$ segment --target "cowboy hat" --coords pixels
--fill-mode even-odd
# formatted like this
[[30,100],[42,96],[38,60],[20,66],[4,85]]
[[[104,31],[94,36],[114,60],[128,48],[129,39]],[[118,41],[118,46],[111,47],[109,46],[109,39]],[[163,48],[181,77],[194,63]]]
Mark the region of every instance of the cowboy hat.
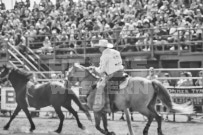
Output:
[[96,47],[102,47],[113,48],[113,44],[108,43],[108,40],[102,39],[98,41],[100,42],[99,43],[94,45]]

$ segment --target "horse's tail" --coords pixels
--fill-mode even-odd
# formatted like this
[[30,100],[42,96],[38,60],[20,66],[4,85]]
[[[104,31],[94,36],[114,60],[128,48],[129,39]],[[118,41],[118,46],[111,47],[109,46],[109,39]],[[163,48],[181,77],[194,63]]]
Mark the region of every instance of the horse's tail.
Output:
[[179,113],[190,114],[194,112],[194,110],[193,105],[188,103],[182,104],[181,105],[179,104],[174,103],[171,98],[167,90],[161,83],[162,82],[156,81],[158,80],[153,80],[152,82],[153,88],[154,86],[155,94],[156,92],[158,97],[162,102],[169,110],[169,111]]
[[83,106],[76,94],[71,90],[68,90],[68,94],[71,95],[72,100],[78,105],[79,109],[83,111],[86,115],[89,120],[92,121],[91,115],[90,114],[87,108]]

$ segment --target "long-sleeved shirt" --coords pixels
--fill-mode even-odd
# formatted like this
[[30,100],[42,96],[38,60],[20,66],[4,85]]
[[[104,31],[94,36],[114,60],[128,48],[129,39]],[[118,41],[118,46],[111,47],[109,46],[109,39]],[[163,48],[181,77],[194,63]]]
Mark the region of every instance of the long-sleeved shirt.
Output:
[[109,75],[117,71],[125,69],[124,68],[122,64],[122,59],[120,54],[121,53],[116,50],[107,48],[108,49],[106,49],[102,52],[102,56],[100,58],[100,63],[99,67],[96,68],[96,71],[100,73],[100,74],[105,73],[107,73]]

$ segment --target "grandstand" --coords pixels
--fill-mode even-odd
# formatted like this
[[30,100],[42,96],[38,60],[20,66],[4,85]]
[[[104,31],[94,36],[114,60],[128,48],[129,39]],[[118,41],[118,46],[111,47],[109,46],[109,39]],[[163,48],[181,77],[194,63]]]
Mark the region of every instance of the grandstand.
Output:
[[[93,65],[98,65],[98,60],[100,55],[97,50],[93,47],[101,38],[105,38],[114,44],[115,48],[121,52],[127,69],[133,69],[138,68],[137,63],[146,63],[145,67],[166,68],[198,68],[202,67],[202,54],[203,50],[202,37],[202,1],[184,1],[170,0],[166,1],[150,0],[130,1],[132,0],[110,1],[80,1],[76,2],[64,0],[56,1],[56,6],[50,0],[43,0],[39,3],[35,3],[31,14],[31,10],[24,5],[22,9],[15,5],[15,9],[10,11],[1,10],[1,34],[2,32],[1,41],[1,61],[7,61],[13,66],[22,67],[28,70],[40,71],[57,70],[59,71],[67,69],[71,63],[77,61],[84,64],[87,58]],[[44,53],[42,48],[46,43],[44,40],[46,36],[50,41],[50,49]]]
[[[165,1],[151,0],[146,1],[142,0],[134,2],[130,0],[113,1],[79,1],[76,3],[72,1],[56,1],[56,6],[50,0],[43,0],[39,3],[35,3],[31,12],[26,6],[23,6],[22,11],[16,6],[13,11],[1,10],[1,17],[2,21],[1,28],[1,34],[2,47],[1,54],[1,61],[6,61],[14,66],[37,71],[60,70],[64,70],[68,68],[70,63],[78,61],[84,64],[84,60],[88,58],[91,63],[98,66],[99,53],[93,46],[97,43],[100,38],[105,38],[115,45],[115,48],[121,52],[127,69],[132,69],[137,68],[137,63],[147,62],[146,68],[152,67],[159,68],[198,68],[202,67],[202,53],[203,49],[202,38],[202,1],[192,2],[172,0]],[[41,49],[45,43],[44,40],[46,36],[50,39],[50,45],[52,49],[45,53],[42,53]],[[150,7],[151,3],[154,6]],[[60,13],[64,15],[59,16]],[[181,13],[178,11],[184,11]]]

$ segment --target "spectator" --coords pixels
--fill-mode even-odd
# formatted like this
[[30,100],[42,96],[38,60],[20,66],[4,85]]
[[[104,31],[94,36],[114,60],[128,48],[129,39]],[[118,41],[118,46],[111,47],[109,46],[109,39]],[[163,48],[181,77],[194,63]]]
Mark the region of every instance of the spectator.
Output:
[[203,86],[203,75],[203,71],[200,71],[199,73],[199,77],[202,77],[202,78],[197,80],[195,83],[196,86]]
[[15,46],[18,51],[24,55],[25,55],[26,51],[26,40],[24,36],[20,33],[17,33],[15,39]]
[[[171,80],[167,79],[163,79],[165,80],[162,80],[162,84],[166,87],[169,86],[171,86]],[[169,73],[164,73],[164,76],[162,77],[168,78],[166,77],[170,77]]]
[[191,77],[191,73],[189,72],[182,72],[180,77],[184,77],[185,78],[181,79],[177,82],[177,86],[179,87],[184,86],[193,86],[193,83],[191,79],[187,79],[186,77]]
[[37,34],[37,31],[36,31],[34,26],[30,26],[30,29],[26,32],[28,33],[29,41],[32,42],[34,41]]
[[155,68],[151,67],[149,69],[149,76],[148,74],[147,79],[152,80],[159,78],[158,77],[155,73],[154,69]]
[[126,23],[122,30],[120,34],[123,41],[122,40],[122,45],[128,44],[127,43],[128,36],[130,35],[130,33],[129,24],[127,23]]
[[60,44],[60,47],[64,47],[64,48],[68,46],[66,45],[70,43],[68,43],[69,39],[65,31],[63,31],[61,35],[59,37],[59,41],[63,43]]
[[44,41],[43,42],[43,47],[39,49],[41,50],[43,54],[45,54],[49,53],[53,51],[53,48],[51,44],[51,41],[50,41],[48,36],[46,36]]

